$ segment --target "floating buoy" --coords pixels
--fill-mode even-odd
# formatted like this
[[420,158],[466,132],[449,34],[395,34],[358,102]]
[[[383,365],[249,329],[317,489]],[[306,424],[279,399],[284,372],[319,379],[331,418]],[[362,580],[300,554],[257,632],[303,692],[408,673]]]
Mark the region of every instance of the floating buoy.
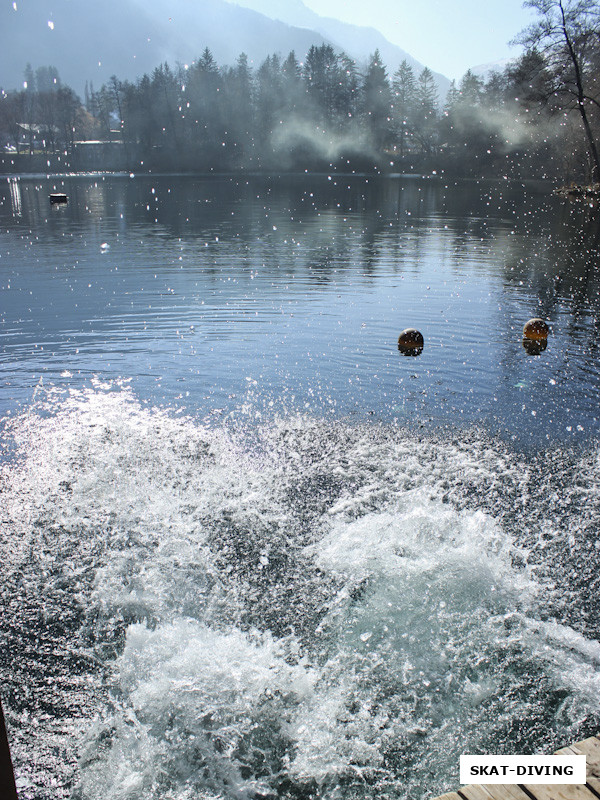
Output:
[[540,339],[538,340],[523,338],[522,344],[528,355],[536,356],[541,354],[547,347],[547,339]]
[[66,203],[68,202],[68,198],[66,193],[52,193],[49,195],[50,203],[53,204]]
[[528,340],[539,341],[547,340],[549,332],[549,326],[542,318],[531,318],[525,325],[523,331],[523,337]]
[[398,350],[404,355],[417,356],[422,353],[424,346],[424,338],[420,331],[413,328],[408,328],[400,333],[398,340]]

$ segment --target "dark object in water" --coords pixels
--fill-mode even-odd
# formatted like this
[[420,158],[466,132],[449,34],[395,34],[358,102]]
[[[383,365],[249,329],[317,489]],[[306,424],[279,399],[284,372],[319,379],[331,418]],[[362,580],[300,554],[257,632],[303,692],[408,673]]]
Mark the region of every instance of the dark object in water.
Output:
[[408,328],[401,332],[398,339],[398,349],[403,355],[412,356],[417,356],[422,353],[424,346],[424,339],[422,333],[413,328]]
[[0,703],[0,797],[4,800],[18,800],[8,740],[2,708]]
[[50,203],[55,204],[66,203],[68,202],[68,198],[66,193],[52,193],[49,195]]
[[524,337],[522,343],[524,348],[529,355],[535,356],[539,355],[546,350],[547,346],[547,339],[541,339],[537,340],[529,339]]
[[549,332],[549,326],[542,318],[533,318],[526,323],[523,330],[523,335],[525,339],[539,341],[547,340]]

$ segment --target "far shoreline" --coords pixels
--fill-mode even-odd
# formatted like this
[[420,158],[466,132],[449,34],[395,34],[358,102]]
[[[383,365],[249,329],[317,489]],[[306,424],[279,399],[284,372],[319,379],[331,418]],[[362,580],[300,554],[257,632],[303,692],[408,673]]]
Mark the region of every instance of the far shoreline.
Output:
[[[435,182],[451,181],[471,184],[476,183],[492,183],[527,186],[536,185],[552,186],[552,193],[561,196],[572,193],[571,187],[559,183],[552,177],[513,177],[493,175],[461,175],[442,171],[422,172],[363,171],[343,172],[332,170],[287,171],[283,170],[227,171],[188,171],[152,170],[138,171],[113,170],[49,172],[30,171],[0,173],[0,179],[13,180],[17,179],[30,180],[54,180],[112,178],[116,179],[193,178],[206,180],[235,179],[269,179],[274,180],[318,178],[334,179],[367,179],[419,180]],[[577,185],[575,193],[591,188]]]

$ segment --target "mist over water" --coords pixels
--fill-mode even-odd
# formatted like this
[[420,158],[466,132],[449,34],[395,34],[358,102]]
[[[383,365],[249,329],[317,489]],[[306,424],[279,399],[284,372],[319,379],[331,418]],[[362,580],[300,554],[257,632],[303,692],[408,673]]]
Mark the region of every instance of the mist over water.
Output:
[[[461,752],[546,752],[599,729],[600,657],[597,590],[600,465],[597,446],[596,279],[589,268],[594,245],[580,220],[538,200],[519,205],[497,188],[455,193],[417,183],[351,183],[346,208],[325,175],[319,185],[227,187],[215,182],[72,182],[67,213],[54,215],[44,205],[45,184],[21,183],[20,204],[1,207],[7,237],[0,262],[4,293],[2,379],[2,586],[1,649],[2,691],[21,797],[28,798],[136,799],[425,797],[456,787]],[[519,340],[524,312],[549,315],[554,330],[545,353],[528,357]],[[394,347],[398,331],[412,322],[429,332],[422,357],[405,360]]]

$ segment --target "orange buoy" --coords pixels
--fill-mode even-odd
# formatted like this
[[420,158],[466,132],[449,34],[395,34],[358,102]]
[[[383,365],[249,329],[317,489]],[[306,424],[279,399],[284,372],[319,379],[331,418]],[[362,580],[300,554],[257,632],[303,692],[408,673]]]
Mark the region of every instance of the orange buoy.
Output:
[[531,339],[523,338],[522,344],[528,355],[535,356],[539,355],[546,350],[547,346],[547,339],[543,339],[535,340]]
[[523,331],[523,337],[528,340],[539,341],[547,340],[549,332],[549,326],[542,318],[531,318],[525,325]]
[[424,344],[424,338],[420,331],[413,328],[408,328],[400,333],[398,340],[398,349],[405,355],[420,355],[423,350]]

